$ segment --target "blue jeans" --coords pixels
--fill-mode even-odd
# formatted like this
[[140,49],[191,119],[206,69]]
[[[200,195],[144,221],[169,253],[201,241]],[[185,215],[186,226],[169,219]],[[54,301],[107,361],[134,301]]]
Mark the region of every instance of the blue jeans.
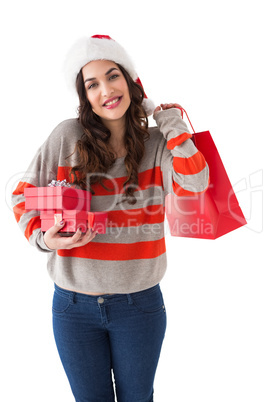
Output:
[[55,285],[55,289],[53,301],[53,326],[56,345],[76,402],[115,402],[114,391],[112,376],[113,372],[117,402],[153,402],[153,386],[155,374],[166,329],[166,313],[162,295],[159,284],[144,291],[128,294],[121,294],[97,296],[91,296],[62,289]]

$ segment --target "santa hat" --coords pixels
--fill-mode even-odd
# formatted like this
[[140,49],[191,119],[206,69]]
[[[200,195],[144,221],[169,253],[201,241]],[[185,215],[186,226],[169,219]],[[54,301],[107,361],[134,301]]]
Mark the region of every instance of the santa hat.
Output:
[[[136,83],[137,83],[143,88],[142,84],[135,70],[134,64],[122,46],[115,41],[110,36],[104,35],[95,35],[89,38],[81,38],[74,44],[67,55],[64,67],[66,79],[69,86],[75,88],[77,74],[80,72],[81,68],[91,61],[98,60],[110,60],[122,66],[129,74]],[[155,108],[153,102],[145,96],[142,104],[148,116],[152,114]]]

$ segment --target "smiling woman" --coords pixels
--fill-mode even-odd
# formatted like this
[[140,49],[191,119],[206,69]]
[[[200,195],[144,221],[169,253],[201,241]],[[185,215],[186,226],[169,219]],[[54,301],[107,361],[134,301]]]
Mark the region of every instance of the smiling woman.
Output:
[[[162,104],[156,108],[148,108],[148,100],[131,61],[123,48],[106,35],[84,39],[72,49],[68,57],[71,62],[71,81],[76,87],[79,98],[78,118],[67,120],[59,124],[38,151],[29,167],[28,171],[13,193],[15,216],[29,241],[40,250],[48,254],[48,271],[55,284],[53,303],[53,328],[58,351],[76,401],[98,401],[113,402],[115,398],[111,370],[114,375],[117,400],[121,402],[152,402],[154,390],[153,384],[166,328],[166,311],[159,283],[167,270],[164,223],[165,215],[165,196],[170,192],[180,195],[194,195],[205,191],[208,185],[208,167],[202,155],[195,147],[177,104]],[[105,211],[108,215],[107,232],[98,236],[89,230],[83,236],[79,230],[70,238],[62,238],[58,233],[65,223],[57,223],[44,233],[41,230],[39,211],[25,211],[24,189],[28,187],[46,186],[52,179],[68,181],[92,193],[90,211]],[[152,111],[158,127],[148,127],[148,116]]]

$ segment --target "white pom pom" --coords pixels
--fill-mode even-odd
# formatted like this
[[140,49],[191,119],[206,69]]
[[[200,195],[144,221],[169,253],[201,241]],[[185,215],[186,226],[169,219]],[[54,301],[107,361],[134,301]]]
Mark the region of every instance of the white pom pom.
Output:
[[153,101],[147,98],[144,98],[142,104],[143,107],[147,115],[148,116],[152,115],[155,109],[155,105],[154,105]]

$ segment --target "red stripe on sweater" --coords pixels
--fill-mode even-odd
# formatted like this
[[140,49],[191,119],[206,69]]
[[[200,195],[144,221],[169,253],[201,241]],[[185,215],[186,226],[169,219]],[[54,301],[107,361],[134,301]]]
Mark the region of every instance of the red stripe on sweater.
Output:
[[196,174],[202,171],[206,166],[206,162],[201,152],[198,151],[192,156],[188,158],[178,157],[174,157],[173,160],[173,167],[176,172],[185,175],[189,175]]
[[13,212],[15,216],[16,221],[19,222],[21,218],[22,215],[26,212],[25,207],[25,202],[22,202],[13,207]]
[[26,188],[28,188],[37,187],[33,185],[26,182],[19,182],[16,188],[13,193],[13,195],[19,195],[24,194],[25,187]]
[[73,182],[74,177],[69,175],[71,174],[70,173],[72,168],[68,166],[59,166],[58,169],[57,176],[57,180],[62,180],[66,179],[67,182]]
[[134,209],[130,210],[108,211],[109,220],[107,226],[115,227],[116,226],[122,227],[139,226],[145,224],[151,224],[160,223],[164,221],[165,214],[165,210],[162,204],[160,205],[151,205],[144,208]]
[[146,259],[155,258],[161,255],[166,252],[165,240],[164,238],[154,241],[139,242],[127,244],[105,243],[95,243],[93,240],[86,245],[81,247],[74,248],[70,250],[58,250],[57,252],[59,256],[64,257],[72,257],[92,259],[101,260],[105,260],[122,261],[127,260]]
[[[13,211],[15,216],[16,221],[19,222],[23,214],[26,212],[25,207],[25,202],[20,202],[22,203],[19,203],[13,207]],[[13,192],[13,195],[23,195],[24,193],[25,188],[31,188],[36,187],[31,184],[26,182],[19,182],[16,188]],[[27,236],[25,237],[29,238],[31,234],[26,229],[27,233]]]
[[167,149],[172,150],[177,146],[181,145],[183,142],[192,137],[192,134],[185,132],[176,137],[171,139],[168,141],[167,142]]
[[33,217],[29,222],[24,233],[24,234],[28,241],[29,239],[32,234],[34,230],[41,228],[41,221],[39,216],[35,216],[37,217]]
[[199,192],[193,191],[189,191],[184,189],[180,186],[174,181],[173,181],[172,185],[174,193],[178,196],[180,197],[185,196],[193,196],[197,195],[202,194],[206,191],[209,185],[209,180],[208,182],[208,186],[203,191]]
[[[110,190],[106,190],[102,185],[97,183],[92,185],[92,187],[96,194],[100,196],[105,195],[112,195],[119,194],[124,192],[123,185],[126,180],[127,180],[127,176],[116,178],[111,179],[103,174],[103,185]],[[144,190],[152,186],[159,186],[163,187],[163,182],[161,170],[159,166],[142,172],[138,173],[139,180],[139,184],[137,190]],[[64,166],[59,166],[58,169],[57,179],[60,180],[67,179],[65,180],[70,181],[69,173],[71,168]]]
[[[24,234],[28,241],[30,237],[35,229],[37,229],[41,227],[41,223],[40,218],[38,215],[37,217],[33,217],[28,223]],[[37,187],[29,183],[25,182],[19,182],[16,188],[13,193],[13,195],[20,195],[24,194],[25,187],[26,188],[32,188]],[[17,222],[20,220],[22,215],[26,212],[25,207],[25,202],[20,202],[22,203],[17,204],[13,209]]]

